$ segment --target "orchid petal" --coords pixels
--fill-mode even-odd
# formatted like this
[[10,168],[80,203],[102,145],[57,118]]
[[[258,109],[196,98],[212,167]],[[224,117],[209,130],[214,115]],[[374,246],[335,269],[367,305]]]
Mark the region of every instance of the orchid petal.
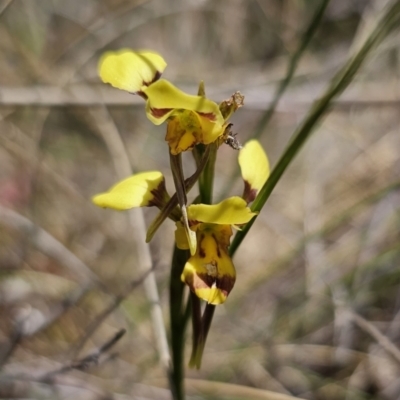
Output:
[[147,97],[146,112],[148,117],[155,125],[159,125],[165,121],[175,110],[192,110],[213,122],[214,123],[223,126],[224,120],[217,104],[214,102],[202,96],[196,96],[187,94],[176,87],[171,83],[164,79],[160,79],[160,80],[143,89],[143,91]]
[[[206,301],[210,304],[217,305],[223,303],[232,289],[236,279],[236,274],[234,266],[225,246],[218,241],[214,234],[213,230],[208,228],[208,230],[199,233],[199,239],[198,250],[194,256],[190,257],[185,266],[181,278],[198,297]],[[231,230],[228,225],[227,227],[231,235]]]
[[188,217],[190,221],[195,221],[207,223],[233,225],[237,225],[249,222],[257,213],[252,212],[247,206],[246,201],[241,198],[236,196],[237,197],[231,197],[217,204],[213,205],[198,204],[188,206]]
[[158,171],[152,171],[150,172],[145,172],[134,175],[121,181],[111,188],[108,192],[96,195],[92,199],[93,203],[99,207],[116,209],[117,210],[126,210],[136,207],[151,206],[155,196],[155,192],[161,187],[161,190],[165,190],[165,183],[163,174]]
[[223,134],[224,128],[220,125],[215,123],[195,112],[190,110],[176,110],[168,122],[166,138],[165,139],[169,145],[171,153],[175,155],[187,150],[192,149],[197,143],[209,144],[215,141],[219,136]]
[[245,144],[245,146],[240,150],[239,157],[239,163],[243,179],[245,183],[245,193],[248,192],[251,198],[250,200],[247,195],[245,199],[249,202],[253,200],[268,178],[270,173],[268,158],[259,142],[256,140],[251,140]]
[[123,49],[116,52],[108,52],[104,53],[100,60],[98,69],[100,77],[104,83],[110,83],[113,87],[133,93],[141,91],[145,87],[159,78],[167,65],[162,56],[155,52],[149,51],[133,51],[129,49]]

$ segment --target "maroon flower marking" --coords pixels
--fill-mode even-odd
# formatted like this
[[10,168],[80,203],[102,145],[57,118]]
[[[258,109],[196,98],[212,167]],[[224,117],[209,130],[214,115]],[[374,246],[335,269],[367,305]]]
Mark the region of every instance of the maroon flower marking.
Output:
[[162,108],[164,109],[151,108],[151,113],[154,117],[158,118],[162,118],[165,114],[169,113],[172,109],[173,108]]
[[216,116],[213,112],[207,113],[198,112],[196,113],[203,117],[209,119],[211,121],[216,121]]

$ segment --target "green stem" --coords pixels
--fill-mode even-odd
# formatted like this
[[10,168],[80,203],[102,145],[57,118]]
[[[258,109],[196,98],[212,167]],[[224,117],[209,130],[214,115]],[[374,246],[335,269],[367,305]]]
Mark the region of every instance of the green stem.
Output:
[[181,208],[187,205],[187,201],[185,183],[182,165],[182,157],[180,152],[178,155],[172,155],[170,152],[170,164],[177,196],[178,202]]
[[[218,149],[216,143],[211,144],[206,147],[209,148],[209,155],[208,160],[198,180],[199,184],[200,200],[202,204],[212,204],[214,178],[215,166],[217,154]],[[205,150],[201,147],[205,146],[199,145],[197,150],[202,154]]]
[[196,365],[197,369],[200,369],[204,350],[206,342],[211,325],[216,307],[215,305],[211,304],[207,304],[204,311],[201,323],[202,327],[201,336],[200,334],[198,347],[196,355]]
[[172,361],[172,371],[170,377],[170,382],[174,400],[184,400],[184,352],[185,332],[188,318],[185,318],[185,313],[183,309],[183,296],[185,287],[180,278],[185,264],[189,257],[189,252],[186,250],[181,250],[175,247],[173,255],[170,282],[170,313],[171,335]]
[[192,350],[191,357],[189,363],[189,367],[197,367],[197,355],[202,334],[202,326],[201,307],[201,303],[199,298],[192,291],[190,294],[190,302],[192,306]]
[[[203,315],[201,318],[201,306],[200,301],[195,294],[191,294],[192,298],[193,311],[192,315],[193,327],[193,341],[192,352],[189,364],[192,367],[200,368],[204,349],[208,332],[210,328],[215,308],[215,306],[207,304]],[[210,154],[206,165],[199,179],[200,202],[204,204],[210,204],[212,203],[215,166],[218,148],[215,142],[206,147],[201,145],[197,146],[193,153],[196,161],[196,164],[199,165],[199,160],[201,160],[205,151],[209,150]]]

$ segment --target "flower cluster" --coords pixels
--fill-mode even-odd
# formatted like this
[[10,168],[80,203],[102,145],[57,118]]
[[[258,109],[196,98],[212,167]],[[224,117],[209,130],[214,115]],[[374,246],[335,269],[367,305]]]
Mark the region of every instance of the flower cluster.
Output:
[[[101,207],[125,210],[135,207],[155,206],[161,210],[157,225],[168,217],[176,223],[175,239],[178,248],[190,250],[190,256],[184,266],[181,278],[195,295],[209,304],[217,305],[223,303],[234,286],[236,275],[235,269],[228,251],[233,230],[250,221],[255,215],[247,205],[252,202],[267,179],[269,174],[268,160],[260,144],[253,139],[242,148],[230,130],[229,118],[243,103],[243,96],[238,92],[219,105],[205,97],[203,85],[201,83],[198,95],[188,95],[166,80],[160,78],[166,66],[166,62],[159,54],[149,51],[133,51],[125,49],[117,52],[109,52],[103,55],[99,64],[99,74],[104,83],[108,83],[115,87],[141,96],[146,102],[145,108],[147,117],[155,124],[167,123],[166,139],[171,157],[171,164],[177,195],[172,197],[167,193],[164,175],[159,171],[143,172],[132,176],[118,183],[108,191],[93,197],[93,202]],[[185,180],[179,159],[181,152],[194,149],[198,145],[207,147],[213,144],[216,149],[223,143],[228,143],[232,148],[240,149],[239,162],[244,182],[244,191],[241,197],[230,197],[217,204],[186,204],[186,192],[189,188],[188,180]]]

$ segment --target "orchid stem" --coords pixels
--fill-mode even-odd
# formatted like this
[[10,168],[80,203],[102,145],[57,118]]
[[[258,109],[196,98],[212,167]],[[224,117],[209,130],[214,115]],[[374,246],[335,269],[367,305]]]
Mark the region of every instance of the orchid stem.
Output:
[[[170,199],[164,207],[150,225],[147,232],[146,238],[146,242],[150,242],[157,230],[159,228],[166,218],[170,217],[174,218],[174,208],[178,205],[178,201],[177,192],[170,198]],[[185,180],[185,184],[186,194],[190,191],[199,178],[201,173],[207,164],[210,153],[210,149],[208,146],[203,155],[197,164],[197,168],[194,174]]]
[[185,334],[188,318],[184,318],[186,313],[183,310],[183,296],[185,287],[180,278],[185,264],[189,256],[188,250],[181,250],[175,247],[172,262],[170,282],[170,313],[171,335],[172,359],[172,370],[170,378],[170,382],[174,400],[184,400],[184,344]]
[[202,204],[212,204],[213,191],[214,175],[216,158],[217,154],[217,147],[216,143],[211,143],[205,150],[203,145],[198,145],[198,150],[202,155],[209,148],[210,153],[206,164],[202,173],[199,178],[199,189],[201,201]]
[[197,366],[197,355],[199,347],[201,343],[202,331],[201,303],[199,298],[192,292],[190,292],[190,298],[189,302],[191,303],[192,315],[192,350],[191,357],[188,365],[192,368]]
[[200,324],[200,332],[195,334],[194,325],[194,320],[193,323],[193,346],[192,353],[189,365],[191,367],[195,367],[200,370],[204,350],[207,338],[214,314],[216,306],[211,304],[207,304],[204,311]]
[[183,170],[182,165],[182,159],[181,154],[173,155],[170,152],[170,163],[175,187],[179,204],[181,208],[186,205],[187,201]]
[[[212,320],[215,308],[216,307],[207,303],[203,316],[201,316],[201,306],[199,298],[193,293],[191,293],[192,309],[193,339],[192,351],[189,366],[199,369],[201,365],[202,357],[208,333]],[[200,202],[203,204],[212,204],[214,176],[217,151],[218,148],[216,143],[213,143],[205,147],[204,145],[197,145],[193,152],[198,168],[200,162],[204,157],[205,153],[209,152],[209,156],[206,164],[199,178],[199,184]]]

